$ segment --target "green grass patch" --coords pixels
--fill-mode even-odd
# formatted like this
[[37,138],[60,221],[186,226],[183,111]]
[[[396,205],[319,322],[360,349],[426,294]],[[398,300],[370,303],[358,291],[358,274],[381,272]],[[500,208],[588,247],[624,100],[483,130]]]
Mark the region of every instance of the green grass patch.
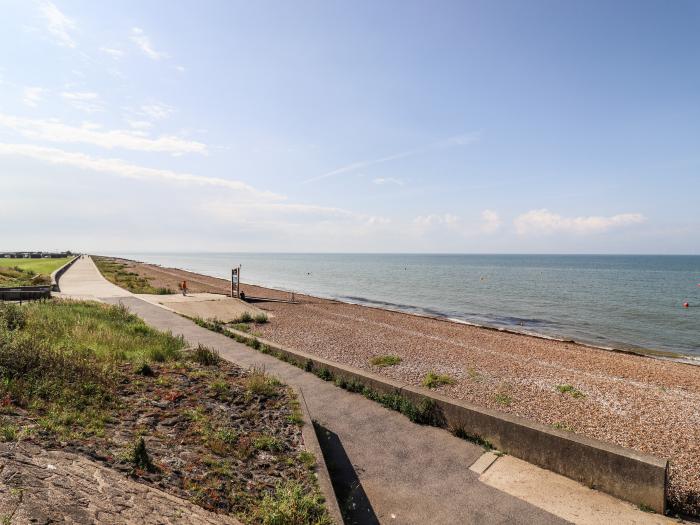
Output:
[[556,386],[556,389],[561,393],[570,395],[575,398],[582,398],[587,395],[573,386],[569,384],[561,384]]
[[0,258],[0,287],[29,286],[47,285],[51,283],[50,274],[71,260],[71,258],[45,259],[5,258]]
[[251,521],[265,525],[331,525],[333,522],[329,516],[325,507],[323,497],[316,493],[311,493],[298,483],[292,480],[277,486],[274,492],[265,496]]
[[433,389],[445,385],[450,385],[455,383],[454,379],[448,375],[441,375],[431,371],[423,378],[422,385],[428,388]]
[[0,398],[8,397],[13,404],[33,410],[42,428],[60,434],[100,434],[115,403],[114,389],[121,376],[119,366],[126,362],[145,364],[179,359],[181,350],[185,345],[183,339],[152,329],[124,307],[88,302],[58,301],[34,301],[25,305],[0,308]]
[[399,357],[394,355],[383,355],[381,356],[377,356],[371,359],[370,360],[370,364],[374,366],[381,367],[386,367],[393,366],[399,364],[403,360]]
[[494,398],[497,403],[503,406],[510,406],[513,402],[513,397],[508,394],[503,392],[499,392],[494,395]]
[[93,260],[99,270],[105,278],[114,284],[136,294],[148,294],[165,295],[174,293],[170,288],[155,287],[150,284],[150,279],[128,269],[125,263],[122,263],[110,258],[95,256]]

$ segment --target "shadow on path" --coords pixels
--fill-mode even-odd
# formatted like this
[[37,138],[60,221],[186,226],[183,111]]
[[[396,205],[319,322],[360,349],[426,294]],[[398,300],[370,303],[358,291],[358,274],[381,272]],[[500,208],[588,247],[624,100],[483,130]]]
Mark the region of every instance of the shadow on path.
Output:
[[345,525],[371,525],[380,524],[367,496],[363,489],[354,467],[350,461],[337,434],[336,434],[314,421],[314,426],[331,479],[333,486],[343,517]]

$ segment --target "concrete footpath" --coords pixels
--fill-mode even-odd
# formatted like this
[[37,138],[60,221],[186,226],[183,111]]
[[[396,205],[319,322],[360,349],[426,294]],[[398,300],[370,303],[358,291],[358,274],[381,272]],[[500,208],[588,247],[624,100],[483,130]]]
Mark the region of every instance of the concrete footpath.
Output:
[[122,303],[154,327],[184,336],[192,345],[201,344],[217,349],[222,357],[245,367],[264,366],[267,372],[302,390],[312,416],[319,423],[320,440],[328,439],[356,476],[352,500],[364,509],[363,514],[353,513],[355,523],[438,524],[552,523],[669,523],[664,517],[639,511],[634,506],[523,462],[507,461],[486,455],[481,447],[455,437],[445,430],[413,424],[407,418],[357,394],[350,393],[297,368],[204,328],[166,309],[147,302],[107,282],[99,273],[91,259],[85,258],[76,262],[60,280],[61,296],[100,300],[111,303]]

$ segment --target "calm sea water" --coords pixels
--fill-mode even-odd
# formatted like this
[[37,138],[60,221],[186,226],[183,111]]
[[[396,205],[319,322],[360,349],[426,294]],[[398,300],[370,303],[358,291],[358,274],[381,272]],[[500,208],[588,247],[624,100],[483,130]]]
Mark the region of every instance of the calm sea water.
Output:
[[[243,282],[357,303],[451,318],[457,320],[618,348],[642,348],[680,352],[700,357],[700,256],[591,256],[547,255],[427,255],[196,253],[122,253],[121,256],[229,279],[231,267],[241,264]],[[685,309],[681,306],[687,299],[692,307]]]

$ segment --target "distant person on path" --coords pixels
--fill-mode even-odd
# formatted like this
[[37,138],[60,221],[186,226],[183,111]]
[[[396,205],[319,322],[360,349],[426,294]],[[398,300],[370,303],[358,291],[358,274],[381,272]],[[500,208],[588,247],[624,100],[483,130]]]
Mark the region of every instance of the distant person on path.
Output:
[[180,283],[180,288],[182,291],[183,296],[186,296],[187,294],[187,282],[188,281],[184,280]]

